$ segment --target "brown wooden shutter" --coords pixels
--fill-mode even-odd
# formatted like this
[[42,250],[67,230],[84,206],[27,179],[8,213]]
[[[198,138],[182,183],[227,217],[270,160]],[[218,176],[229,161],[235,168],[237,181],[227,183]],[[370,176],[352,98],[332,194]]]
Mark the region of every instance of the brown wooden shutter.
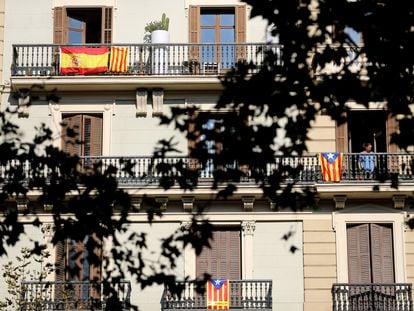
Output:
[[[245,43],[246,41],[246,6],[236,6],[235,9],[235,42],[238,43]],[[242,62],[246,60],[247,56],[247,50],[245,46],[237,46],[236,49],[236,62]]]
[[398,131],[398,122],[395,116],[393,116],[390,114],[389,113],[386,122],[387,142],[387,151],[390,153],[395,153],[399,151],[399,149],[397,145],[395,144],[391,144],[391,136]]
[[[62,126],[62,150],[71,155],[82,155],[82,145],[78,142],[83,139],[81,134],[83,130],[82,127],[82,117],[81,113],[76,115],[71,115],[63,116],[62,121],[63,125]],[[67,137],[67,129],[69,128],[76,132],[78,136],[72,137]]]
[[103,121],[101,116],[84,115],[83,127],[84,151],[84,156],[98,156],[102,155],[102,143]]
[[101,42],[105,44],[109,44],[112,43],[112,31],[113,15],[112,13],[113,11],[111,7],[103,7],[102,10],[102,37]]
[[340,124],[339,125],[337,121],[336,126],[336,130],[335,134],[336,138],[336,151],[339,152],[348,152],[348,126],[347,122]]
[[347,242],[348,264],[348,283],[371,283],[370,245],[369,234],[369,224],[362,224],[360,225],[354,225],[347,227]]
[[246,6],[242,5],[244,6],[236,6],[235,9],[235,38],[237,43],[245,43],[246,41]]
[[240,250],[240,230],[222,229],[213,231],[213,240],[211,243],[211,248],[204,248],[201,254],[197,258],[196,266],[197,276],[201,276],[205,273],[211,274],[212,278],[221,278],[233,280],[239,280],[241,277]]
[[55,7],[54,10],[54,28],[53,43],[56,44],[66,44],[67,42],[67,19],[66,8],[62,7]]
[[[189,43],[200,43],[200,6],[196,6],[190,5],[189,10]],[[192,61],[198,61],[199,59],[199,48],[197,47],[190,47],[189,50],[189,60]]]
[[388,225],[371,224],[371,230],[372,274],[372,283],[394,283],[394,269],[393,250],[392,227]]
[[65,278],[66,273],[65,272],[67,259],[66,256],[66,247],[65,242],[61,241],[60,241],[56,244],[55,248],[56,252],[55,253],[55,280],[59,282],[61,282],[65,281],[66,277]]

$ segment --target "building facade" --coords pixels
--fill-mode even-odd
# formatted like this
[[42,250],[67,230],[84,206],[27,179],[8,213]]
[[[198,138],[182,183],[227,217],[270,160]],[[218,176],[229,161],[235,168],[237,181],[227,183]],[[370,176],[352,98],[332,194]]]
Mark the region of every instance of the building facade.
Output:
[[[347,284],[389,284],[387,288],[378,289],[393,297],[390,301],[408,306],[411,295],[400,298],[396,292],[414,280],[414,233],[405,225],[411,214],[409,203],[413,189],[411,154],[401,153],[390,143],[391,134],[397,129],[397,120],[388,117],[382,106],[374,103],[369,109],[354,104],[345,124],[338,125],[327,116],[321,114],[315,121],[308,144],[309,154],[299,160],[304,166],[303,183],[315,185],[318,193],[318,208],[299,211],[275,210],[274,204],[263,198],[261,190],[249,181],[240,184],[237,193],[229,200],[211,200],[216,192],[211,189],[211,171],[206,167],[200,172],[198,188],[191,192],[184,192],[176,186],[167,191],[159,188],[154,180],[140,178],[147,170],[156,142],[175,136],[179,153],[171,156],[172,161],[188,154],[189,143],[184,135],[170,126],[160,126],[158,116],[169,113],[171,107],[185,107],[195,105],[202,111],[211,111],[220,96],[222,86],[218,77],[235,66],[238,60],[247,60],[261,66],[265,49],[281,49],[276,43],[269,43],[266,22],[257,18],[249,19],[251,8],[244,3],[234,0],[139,0],[47,0],[32,2],[20,0],[4,0],[4,51],[2,38],[0,48],[3,95],[1,101],[2,110],[9,106],[19,108],[19,117],[16,121],[29,139],[33,136],[33,128],[43,122],[52,129],[57,147],[86,158],[98,157],[109,163],[115,163],[122,157],[129,157],[137,164],[136,177],[127,179],[119,175],[120,185],[128,191],[139,209],[130,216],[132,231],[149,233],[148,242],[152,249],[145,255],[148,260],[156,260],[161,238],[186,225],[199,204],[207,207],[204,213],[214,226],[212,248],[204,250],[198,258],[193,249],[184,249],[175,271],[176,275],[195,277],[207,272],[214,277],[247,282],[248,286],[272,286],[261,293],[265,302],[256,309],[330,311],[338,302],[334,299],[348,301],[352,291]],[[358,165],[359,153],[364,142],[370,142],[374,147],[375,161],[383,173],[395,172],[402,182],[397,190],[387,181],[374,191],[375,179],[361,172]],[[340,183],[322,181],[319,160],[320,152],[344,152],[343,169]],[[132,282],[131,301],[143,310],[160,310],[164,287],[154,286],[143,290]],[[144,43],[145,24],[160,18],[164,11],[169,18],[168,40],[155,45]],[[144,194],[162,203],[164,215],[150,226],[141,200]],[[92,65],[75,56],[90,46],[107,57],[104,69],[94,72],[84,72],[100,66],[100,59]],[[80,147],[66,142],[62,129],[62,123],[80,128],[81,139],[87,143]],[[27,238],[50,239],[52,227],[34,228],[27,216]],[[38,99],[27,98],[24,93],[34,85],[42,85]],[[58,261],[60,251],[50,243],[51,263]],[[45,94],[54,90],[61,99],[57,102],[46,100]],[[9,259],[17,255],[25,239],[9,251]],[[40,218],[47,223],[53,221],[45,206]],[[84,267],[82,279],[93,276],[93,267]],[[66,276],[53,274],[48,277],[48,281],[67,280]],[[117,52],[114,48],[118,49],[120,65],[110,64]],[[6,295],[5,286],[0,286],[0,297]],[[360,294],[365,292],[361,285],[355,290]],[[340,296],[345,290],[347,297]],[[122,54],[125,64],[122,68]]]

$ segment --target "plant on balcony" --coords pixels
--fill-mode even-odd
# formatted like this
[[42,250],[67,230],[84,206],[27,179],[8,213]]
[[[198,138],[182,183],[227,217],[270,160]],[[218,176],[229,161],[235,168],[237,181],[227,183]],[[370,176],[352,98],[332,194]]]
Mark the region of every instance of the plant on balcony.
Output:
[[152,21],[146,24],[145,29],[144,42],[149,43],[167,43],[165,42],[154,42],[154,31],[157,35],[157,31],[161,31],[165,34],[163,35],[168,37],[169,23],[169,18],[165,15],[167,14],[163,13],[161,19],[162,20]]
[[[42,250],[39,255],[33,254],[31,250],[27,248],[22,248],[20,251],[20,255],[15,257],[14,261],[10,261],[2,266],[2,274],[8,295],[0,300],[0,310],[20,310],[25,308],[29,310],[40,310],[44,297],[41,295],[34,295],[26,290],[22,285],[22,281],[44,281],[54,270],[52,263],[45,263],[50,254],[46,251]],[[26,301],[21,299],[26,297]],[[36,264],[36,268],[32,267]]]

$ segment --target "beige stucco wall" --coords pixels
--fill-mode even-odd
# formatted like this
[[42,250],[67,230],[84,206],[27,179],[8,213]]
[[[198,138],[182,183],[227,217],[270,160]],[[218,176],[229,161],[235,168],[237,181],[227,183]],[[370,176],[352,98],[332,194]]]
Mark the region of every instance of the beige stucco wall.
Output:
[[332,228],[332,223],[330,219],[315,219],[305,219],[303,223],[303,231],[304,281],[304,288],[305,292],[304,303],[304,311],[316,311],[329,310],[332,308],[331,297],[331,291],[332,283],[336,282],[336,253],[335,234]]
[[412,283],[414,283],[414,230],[412,230],[408,229],[405,233],[405,243],[406,263],[406,272],[407,282]]
[[309,140],[306,144],[309,153],[326,152],[331,152],[335,151],[335,121],[331,120],[330,116],[322,115],[317,115],[315,120],[312,124],[312,127],[309,133]]

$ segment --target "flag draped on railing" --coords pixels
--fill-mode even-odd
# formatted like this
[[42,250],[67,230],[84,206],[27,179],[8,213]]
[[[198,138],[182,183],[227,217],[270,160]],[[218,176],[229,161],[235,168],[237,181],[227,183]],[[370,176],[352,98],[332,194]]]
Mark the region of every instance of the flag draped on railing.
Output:
[[213,279],[207,282],[207,309],[220,310],[228,310],[230,305],[229,292],[229,281],[222,279]]
[[109,48],[107,47],[60,47],[60,72],[63,74],[77,74],[81,75],[101,73],[107,72],[108,68]]
[[321,168],[322,178],[325,181],[330,181],[337,182],[341,180],[341,175],[343,155],[342,153],[334,153],[330,152],[328,153],[320,153],[319,160],[320,158],[320,164]]
[[110,59],[109,70],[111,72],[127,72],[128,57],[129,49],[128,47],[111,47]]

